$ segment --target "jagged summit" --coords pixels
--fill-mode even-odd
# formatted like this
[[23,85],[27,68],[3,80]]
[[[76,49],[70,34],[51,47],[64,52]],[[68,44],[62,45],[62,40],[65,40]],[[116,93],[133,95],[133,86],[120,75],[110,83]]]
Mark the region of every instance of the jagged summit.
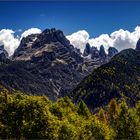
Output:
[[102,57],[106,57],[106,55],[105,50],[103,45],[100,46],[99,55]]
[[113,47],[109,47],[108,49],[108,53],[106,53],[103,45],[101,45],[99,50],[98,51],[97,47],[92,46],[91,47],[89,43],[87,43],[84,50],[83,55],[85,57],[86,57],[90,55],[91,57],[91,59],[102,58],[112,57],[118,53],[118,50],[117,49]]
[[91,47],[89,43],[87,43],[84,50],[83,55],[84,56],[88,56],[91,52]]
[[59,42],[65,46],[69,47],[70,43],[70,41],[66,39],[65,35],[64,34],[61,30],[57,30],[54,28],[50,29],[47,29],[42,32],[38,37],[36,41],[34,42],[33,47],[36,48],[37,48],[45,44],[45,43],[49,44],[53,42]]
[[98,59],[96,58],[105,59],[109,59],[118,53],[118,50],[117,49],[113,47],[109,47],[108,49],[108,53],[106,53],[103,45],[101,45],[99,50],[98,51],[97,47],[92,46],[91,47],[89,43],[87,43],[84,50],[83,55],[85,57],[91,56],[89,57],[92,59]]
[[35,62],[40,62],[53,63],[56,61],[62,62],[66,64],[70,64],[72,68],[73,67],[79,67],[79,65],[77,64],[83,63],[83,59],[81,56],[80,51],[70,44],[70,43],[69,39],[68,41],[64,34],[61,30],[57,30],[54,28],[50,29],[47,29],[42,32],[43,33],[32,35],[30,35],[25,38],[22,39],[20,44],[18,48],[15,52],[13,56],[13,60],[27,60],[37,63]]
[[19,46],[15,52],[13,56],[13,59],[20,60],[30,60],[35,56],[41,55],[41,51],[44,56],[44,52],[48,52],[52,51],[56,53],[57,53],[62,50],[66,52],[67,51],[73,51],[74,47],[70,44],[70,41],[66,38],[61,30],[57,30],[54,28],[50,29],[47,29],[42,32],[43,33],[32,35],[30,35],[25,38],[22,39],[20,44]]

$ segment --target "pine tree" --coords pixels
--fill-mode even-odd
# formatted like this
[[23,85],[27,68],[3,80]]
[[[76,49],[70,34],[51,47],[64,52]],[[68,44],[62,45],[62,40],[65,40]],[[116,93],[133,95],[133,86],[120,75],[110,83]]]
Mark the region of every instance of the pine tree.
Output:
[[108,114],[109,120],[111,125],[113,125],[114,119],[115,119],[115,115],[116,115],[118,110],[117,103],[115,99],[112,99],[109,104],[108,107]]
[[89,117],[91,114],[86,104],[81,100],[79,103],[78,107],[78,111],[77,111],[79,115],[86,116],[84,117]]
[[102,122],[106,124],[107,122],[104,110],[101,108],[98,114],[98,119]]

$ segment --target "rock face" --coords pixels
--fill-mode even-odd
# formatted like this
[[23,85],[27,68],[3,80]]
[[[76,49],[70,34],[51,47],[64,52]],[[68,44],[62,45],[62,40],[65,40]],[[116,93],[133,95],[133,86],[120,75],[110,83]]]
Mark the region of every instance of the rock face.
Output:
[[3,45],[1,46],[0,47],[0,60],[2,61],[8,58],[8,54],[6,50],[5,50]]
[[140,39],[139,39],[136,45],[136,50],[139,50],[140,52]]
[[31,35],[30,35],[22,39],[18,48],[16,49],[14,54],[13,57],[14,61],[15,59],[18,60],[28,60],[31,58],[28,56],[30,51],[31,53],[32,51],[32,45],[39,35],[40,34],[33,34]]

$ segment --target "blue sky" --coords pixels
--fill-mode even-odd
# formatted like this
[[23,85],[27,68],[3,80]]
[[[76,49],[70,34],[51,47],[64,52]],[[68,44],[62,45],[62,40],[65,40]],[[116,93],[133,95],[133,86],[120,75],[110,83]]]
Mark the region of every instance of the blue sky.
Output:
[[140,37],[140,1],[126,0],[120,1],[122,0],[115,0],[114,2],[110,0],[106,1],[107,0],[92,0],[88,1],[84,0],[80,1],[69,0],[69,2],[65,0],[61,1],[57,0],[57,1],[33,1],[20,1],[16,0],[15,2],[4,2],[0,1],[0,45],[4,45],[5,48],[10,55],[12,55],[17,47],[18,47],[22,38],[34,33],[42,33],[40,32],[47,28],[52,28],[61,29],[69,40],[71,44],[78,48],[83,52],[87,42],[92,46],[99,48],[102,44],[104,46],[106,51],[111,46],[116,48],[120,51],[124,49],[131,48],[135,48],[137,41]]
[[140,24],[140,1],[134,1],[136,2],[130,1],[123,1],[125,2],[117,1],[113,2],[109,1],[102,2],[92,1],[87,2],[85,1],[79,1],[75,2],[73,1],[69,2],[65,1],[61,2],[52,2],[48,1],[44,2],[38,2],[0,2],[0,30],[5,28],[15,30],[22,29],[23,31],[28,29],[34,27],[40,28],[42,30],[46,28],[50,28],[53,27],[58,28],[64,31],[65,34],[67,35],[82,29],[86,30],[90,35],[91,37],[95,37],[98,36],[103,33],[107,33],[109,34],[114,31],[123,28],[121,29],[132,31],[136,26]]

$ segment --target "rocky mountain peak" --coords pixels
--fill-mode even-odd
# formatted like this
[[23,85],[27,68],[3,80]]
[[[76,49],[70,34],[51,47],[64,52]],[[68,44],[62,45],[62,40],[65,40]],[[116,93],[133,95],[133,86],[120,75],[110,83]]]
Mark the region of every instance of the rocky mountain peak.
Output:
[[[68,41],[64,34],[61,30],[57,30],[54,28],[50,29],[47,29],[42,32],[43,33],[32,35],[30,35],[25,38],[22,39],[20,44],[16,51],[15,52],[13,56],[13,59],[20,60],[31,60],[33,58],[35,59],[34,60],[44,59],[44,54],[48,54],[48,52],[53,51],[56,55],[56,57],[59,57],[60,52],[62,53],[63,50],[63,53],[71,53],[69,54],[74,56],[72,57],[78,58],[78,60],[83,59],[79,57],[78,50],[76,51],[72,45],[71,46],[69,39]],[[36,59],[35,58],[36,56],[38,58]]]
[[106,57],[106,55],[105,50],[103,45],[100,46],[99,55],[102,57]]
[[89,58],[94,59],[100,59],[104,58],[102,59],[106,58],[109,59],[118,53],[118,50],[117,49],[113,47],[109,47],[108,50],[108,54],[106,54],[105,50],[103,45],[101,45],[99,50],[98,51],[97,47],[92,46],[92,48],[89,43],[87,43],[84,50],[83,55],[85,57],[89,56]]
[[44,62],[49,63],[54,63],[54,61],[60,60],[62,63],[62,61],[66,64],[68,64],[73,67],[77,67],[78,69],[80,63],[83,63],[83,59],[81,56],[80,50],[76,48],[74,48],[74,46],[70,44],[69,40],[67,40],[64,34],[61,30],[57,30],[54,28],[50,29],[48,29],[44,30],[41,34],[27,36],[27,37],[22,39],[20,44],[18,48],[15,52],[13,56],[13,60],[24,60],[24,61],[28,60],[33,62],[36,63]]
[[56,29],[55,28],[47,29],[49,28],[45,29],[42,33],[47,34],[49,34],[53,32],[56,32]]
[[54,28],[50,29],[47,29],[42,32],[38,37],[36,41],[34,42],[33,47],[36,48],[41,47],[45,44],[49,44],[53,42],[54,44],[54,42],[58,42],[62,44],[67,47],[69,47],[70,43],[69,39],[68,41],[64,34],[61,30],[57,30]]
[[101,45],[99,50],[98,51],[97,47],[92,46],[92,48],[88,42],[85,47],[85,49],[83,53],[84,61],[85,65],[86,63],[87,72],[90,73],[93,69],[98,67],[102,65],[103,64],[108,63],[114,55],[118,53],[118,50],[112,47],[111,46],[108,50],[108,54],[106,54],[105,50],[103,45]]
[[51,36],[52,38],[49,39],[51,39],[54,37],[59,37],[63,38],[64,36],[63,32],[61,30],[57,30],[54,28],[50,28],[52,29],[45,29],[41,34],[46,36],[47,35]]
[[140,50],[140,38],[137,42],[136,46],[136,50]]
[[87,43],[83,53],[83,56],[88,56],[91,52],[91,47],[89,43]]
[[86,75],[83,71],[83,68],[84,60],[79,49],[76,48],[72,45],[70,43],[67,39],[64,34],[61,30],[57,30],[54,28],[50,29],[46,29],[41,33],[36,36],[32,35],[22,39],[21,43],[16,51],[13,56],[13,61],[16,60],[20,60],[15,62],[17,62],[21,61],[28,64],[25,64],[24,70],[29,72],[33,77],[37,77],[38,81],[42,81],[44,86],[41,91],[31,86],[31,88],[29,84],[30,89],[25,89],[31,93],[30,88],[32,90],[36,89],[38,90],[33,93],[47,94],[48,97],[54,100],[55,100],[59,97],[63,96],[72,90],[80,81]]
[[97,58],[99,58],[99,52],[97,48],[93,46],[91,47],[89,43],[87,43],[85,48],[83,54],[84,57],[90,55],[92,59]]

